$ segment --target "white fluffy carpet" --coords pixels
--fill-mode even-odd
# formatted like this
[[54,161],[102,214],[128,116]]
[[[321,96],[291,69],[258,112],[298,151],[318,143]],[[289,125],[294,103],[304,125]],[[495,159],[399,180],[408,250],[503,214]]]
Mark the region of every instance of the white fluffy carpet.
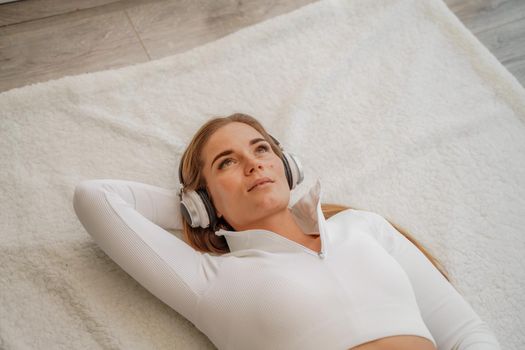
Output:
[[256,116],[289,152],[299,155],[305,167],[305,181],[291,194],[294,202],[319,178],[323,181],[324,202],[336,202],[376,212],[405,228],[445,264],[458,290],[494,331],[504,349],[525,349],[525,235],[525,89],[439,0],[336,0],[317,2],[257,24],[181,54],[120,69],[80,75],[14,89],[0,94],[0,182],[1,186],[0,277],[0,349],[214,349],[213,345],[199,330],[137,283],[97,247],[75,216],[71,202],[75,185],[85,179],[110,178],[131,180],[176,189],[178,159],[192,135],[208,118],[242,112]]

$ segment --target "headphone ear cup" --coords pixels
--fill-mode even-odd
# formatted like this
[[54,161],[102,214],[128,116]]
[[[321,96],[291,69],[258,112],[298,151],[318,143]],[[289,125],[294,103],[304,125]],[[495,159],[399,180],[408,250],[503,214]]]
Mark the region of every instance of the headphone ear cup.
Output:
[[273,141],[280,149],[283,155],[282,160],[284,165],[285,173],[289,186],[291,190],[303,181],[304,177],[303,167],[298,157],[293,154],[290,154],[284,151],[284,149],[276,138],[269,134],[268,135]]
[[283,156],[282,161],[284,166],[285,174],[290,190],[291,189],[294,187],[293,183],[293,179],[290,167],[288,160],[288,158],[283,151]]
[[192,220],[192,217],[191,212],[187,207],[181,198],[180,203],[180,211],[185,221],[192,227],[196,227],[194,224],[194,220]]
[[209,223],[206,227],[210,226],[213,230],[215,230],[217,223],[218,219],[216,215],[215,210],[206,190],[204,189],[199,189],[196,191],[205,207],[208,218],[208,223]]
[[289,153],[283,152],[284,157],[283,158],[283,162],[285,166],[285,172],[289,183],[290,189],[294,189],[296,186],[302,182],[304,178],[304,174],[302,165],[299,159],[296,155]]
[[216,220],[214,210],[205,191],[200,189],[196,191],[183,191],[181,195],[180,206],[181,213],[188,224],[192,227],[198,227],[207,228],[211,223],[214,224]]

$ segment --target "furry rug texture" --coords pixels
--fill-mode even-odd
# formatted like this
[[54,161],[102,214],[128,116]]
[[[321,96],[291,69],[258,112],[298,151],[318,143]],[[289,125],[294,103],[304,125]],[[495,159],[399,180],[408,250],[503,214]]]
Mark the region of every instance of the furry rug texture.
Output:
[[184,148],[198,128],[210,118],[241,112],[257,117],[286,150],[299,156],[305,169],[305,181],[291,193],[294,202],[320,177],[323,184],[323,203],[338,203],[377,213],[405,228],[445,265],[457,289],[491,327],[504,349],[525,349],[525,89],[440,0],[327,0],[316,2],[240,30],[215,41],[177,55],[124,68],[71,76],[1,92],[0,98],[0,349],[214,349],[213,344],[195,326],[147,291],[100,250],[77,219],[71,204],[75,186],[85,179],[110,178],[138,181],[172,189],[178,188],[177,167]]

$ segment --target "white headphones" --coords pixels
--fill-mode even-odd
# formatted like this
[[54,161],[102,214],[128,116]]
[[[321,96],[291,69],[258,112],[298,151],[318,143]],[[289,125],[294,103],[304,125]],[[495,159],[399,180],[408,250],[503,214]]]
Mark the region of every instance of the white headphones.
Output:
[[[179,175],[180,189],[179,193],[180,203],[180,210],[185,221],[192,227],[199,227],[206,228],[210,226],[215,230],[219,219],[217,218],[215,210],[206,189],[198,189],[195,191],[189,190],[185,192],[182,176],[182,170],[183,158],[181,158],[179,166]],[[282,159],[284,165],[285,173],[290,189],[292,190],[303,181],[304,175],[302,166],[297,156],[287,153],[276,139],[271,135],[269,135],[282,152],[284,157]]]

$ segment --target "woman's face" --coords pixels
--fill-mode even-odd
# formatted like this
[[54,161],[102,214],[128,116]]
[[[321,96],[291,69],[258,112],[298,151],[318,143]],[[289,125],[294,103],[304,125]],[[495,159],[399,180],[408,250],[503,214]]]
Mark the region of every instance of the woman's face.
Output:
[[[203,174],[205,178],[208,191],[219,217],[223,216],[230,225],[237,231],[248,229],[257,228],[257,223],[274,214],[287,209],[290,198],[290,190],[286,179],[283,162],[259,132],[247,124],[239,122],[232,122],[218,129],[209,139],[204,146],[202,155],[204,162]],[[252,188],[255,182],[263,178],[268,178],[272,181]]]

